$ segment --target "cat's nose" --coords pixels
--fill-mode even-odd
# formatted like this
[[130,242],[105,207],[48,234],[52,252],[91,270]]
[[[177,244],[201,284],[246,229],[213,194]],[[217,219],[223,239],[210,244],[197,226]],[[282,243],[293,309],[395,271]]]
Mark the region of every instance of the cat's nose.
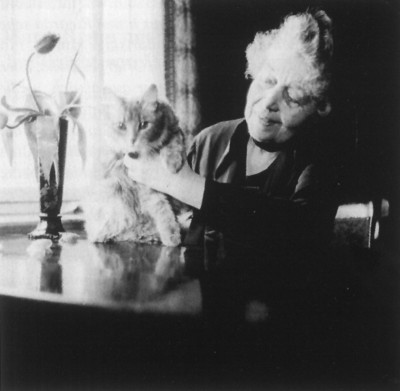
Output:
[[135,159],[139,158],[139,152],[135,151],[133,152],[129,152],[128,155],[130,158]]

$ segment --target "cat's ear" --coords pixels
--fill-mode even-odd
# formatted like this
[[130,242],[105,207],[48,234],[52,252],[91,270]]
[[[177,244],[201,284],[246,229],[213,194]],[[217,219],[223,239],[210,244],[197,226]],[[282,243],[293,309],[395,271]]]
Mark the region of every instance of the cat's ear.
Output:
[[152,84],[146,91],[143,96],[143,101],[147,102],[148,103],[157,103],[158,97],[158,90],[156,85],[154,84]]

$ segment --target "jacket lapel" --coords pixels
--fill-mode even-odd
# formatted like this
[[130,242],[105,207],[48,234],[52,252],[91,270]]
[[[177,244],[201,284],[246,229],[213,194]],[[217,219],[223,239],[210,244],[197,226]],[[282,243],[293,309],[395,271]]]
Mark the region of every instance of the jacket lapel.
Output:
[[226,183],[232,183],[239,184],[243,182],[245,171],[245,163],[246,149],[248,137],[246,122],[243,120],[237,127],[228,144],[224,152],[219,160],[215,171],[215,175],[214,179],[219,182]]
[[[244,120],[238,124],[231,137],[217,164],[214,176],[214,180],[223,183],[233,183],[238,185],[242,185],[245,179],[246,161],[246,155],[247,143],[249,138],[246,121]],[[268,169],[270,172],[262,189],[263,193],[272,196],[284,196],[292,191],[291,187],[296,185],[293,181],[298,168],[299,163],[296,158],[296,152],[291,148],[281,152],[277,158]]]

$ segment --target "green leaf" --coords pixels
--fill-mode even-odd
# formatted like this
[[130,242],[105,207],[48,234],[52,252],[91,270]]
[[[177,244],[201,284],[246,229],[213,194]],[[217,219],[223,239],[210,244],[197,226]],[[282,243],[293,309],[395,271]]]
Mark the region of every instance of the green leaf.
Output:
[[10,129],[5,129],[1,131],[3,143],[10,166],[12,166],[13,162],[13,131]]
[[6,113],[4,113],[1,109],[0,112],[0,129],[2,129],[6,127],[8,122],[8,117]]
[[87,149],[87,141],[85,129],[79,121],[75,121],[78,131],[78,148],[80,156],[81,156],[83,167],[85,167],[86,163],[87,155],[86,153]]
[[5,96],[3,96],[0,101],[1,103],[7,110],[15,112],[28,112],[32,114],[35,114],[40,115],[41,113],[36,110],[34,110],[30,108],[19,108],[11,106],[7,101]]
[[28,145],[32,154],[34,162],[35,168],[35,176],[38,181],[39,175],[38,152],[38,149],[37,136],[35,132],[35,122],[25,122],[24,125],[26,137],[27,137]]
[[14,129],[21,125],[24,122],[32,122],[38,117],[35,115],[31,115],[33,114],[30,113],[26,114],[20,115],[15,118],[16,122],[15,124],[6,126],[10,129]]

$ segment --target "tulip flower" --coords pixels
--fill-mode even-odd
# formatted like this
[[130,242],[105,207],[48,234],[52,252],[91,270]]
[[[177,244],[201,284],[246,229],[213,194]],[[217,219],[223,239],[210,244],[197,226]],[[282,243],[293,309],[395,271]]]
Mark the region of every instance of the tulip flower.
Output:
[[[0,110],[0,135],[11,165],[13,154],[13,135],[12,131],[23,124],[29,147],[34,158],[35,174],[39,174],[39,163],[40,161],[41,173],[48,182],[52,165],[54,164],[56,172],[58,167],[58,158],[57,151],[60,133],[59,118],[71,120],[78,133],[78,145],[83,164],[86,159],[86,137],[84,128],[78,119],[80,114],[81,100],[81,92],[68,90],[72,70],[76,70],[84,81],[85,75],[76,64],[78,49],[73,58],[66,80],[65,91],[60,91],[56,97],[39,90],[33,90],[29,72],[30,61],[35,54],[43,55],[52,51],[60,39],[58,35],[52,34],[46,34],[34,46],[34,50],[27,59],[26,66],[26,77],[30,91],[23,106],[16,107],[8,101],[6,95],[1,97],[0,104],[6,111]],[[22,85],[21,81],[12,86],[12,90]],[[11,113],[11,121],[7,113]]]
[[38,54],[46,54],[52,51],[56,45],[60,38],[60,37],[54,34],[49,34],[42,37],[34,46],[34,48]]
[[31,93],[39,112],[42,112],[42,109],[33,90],[30,78],[29,72],[29,68],[30,62],[33,57],[36,53],[42,54],[46,54],[52,51],[56,45],[59,40],[59,36],[52,34],[47,34],[38,41],[34,47],[35,51],[30,55],[27,61],[26,68],[26,74],[28,83]]

